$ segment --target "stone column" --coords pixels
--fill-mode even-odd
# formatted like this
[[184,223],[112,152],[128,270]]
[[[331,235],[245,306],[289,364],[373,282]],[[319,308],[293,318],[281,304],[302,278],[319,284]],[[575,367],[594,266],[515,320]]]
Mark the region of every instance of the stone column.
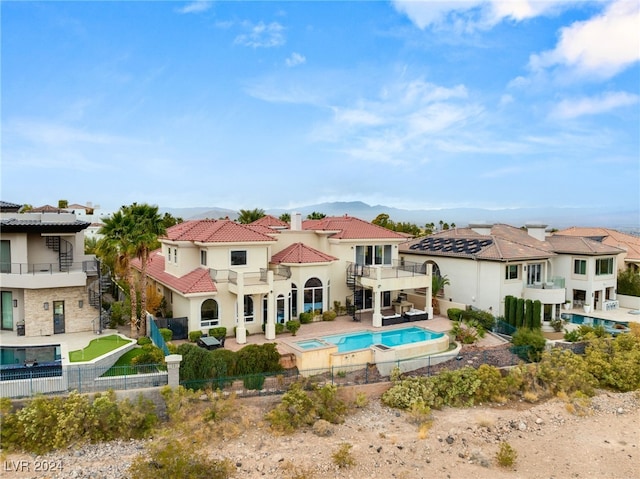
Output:
[[236,330],[236,340],[238,344],[246,344],[246,329],[244,315],[245,315],[244,306],[244,274],[240,272],[237,275],[237,308],[238,320]]
[[265,339],[270,340],[275,340],[276,336],[275,329],[275,319],[274,296],[273,288],[274,278],[273,271],[267,271],[267,278],[269,287],[269,291],[267,295],[267,322],[265,328]]
[[381,275],[382,269],[379,265],[375,267],[376,275],[376,285],[373,289],[374,311],[373,310],[372,323],[373,327],[382,327],[381,300],[382,280]]
[[179,387],[179,369],[180,363],[182,359],[182,355],[173,354],[165,357],[165,361],[167,366],[168,378],[168,385],[173,388]]

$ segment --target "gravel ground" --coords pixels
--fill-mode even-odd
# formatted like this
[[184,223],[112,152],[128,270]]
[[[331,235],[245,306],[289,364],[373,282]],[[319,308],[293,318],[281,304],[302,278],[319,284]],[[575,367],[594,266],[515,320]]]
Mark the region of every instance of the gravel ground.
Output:
[[[240,400],[245,416],[251,419],[252,427],[234,439],[224,440],[212,438],[204,452],[217,459],[228,458],[236,465],[238,478],[294,478],[293,472],[304,473],[301,477],[320,479],[329,478],[369,479],[388,478],[414,479],[423,478],[456,478],[499,479],[503,478],[546,479],[583,478],[630,479],[637,476],[640,469],[640,397],[638,392],[620,394],[601,391],[579,415],[569,413],[566,403],[558,399],[534,405],[520,401],[497,407],[480,407],[435,411],[430,429],[421,431],[404,412],[384,407],[377,398],[372,398],[368,406],[351,414],[343,424],[328,426],[329,436],[320,436],[310,429],[283,436],[273,435],[261,420],[263,413],[280,398],[268,397]],[[148,441],[118,441],[80,447],[42,456],[14,454],[3,457],[2,477],[50,479],[76,478],[109,479],[127,478],[127,469],[136,455],[145,454]],[[502,441],[508,442],[517,452],[516,465],[505,470],[496,464],[495,455]],[[351,444],[355,465],[341,470],[333,463],[332,455],[342,442]]]

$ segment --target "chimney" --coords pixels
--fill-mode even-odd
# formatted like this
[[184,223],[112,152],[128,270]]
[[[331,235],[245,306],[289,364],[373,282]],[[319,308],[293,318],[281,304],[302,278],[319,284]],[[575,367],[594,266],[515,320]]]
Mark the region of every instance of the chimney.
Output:
[[301,231],[302,229],[302,214],[298,212],[296,212],[292,214],[291,219],[291,230],[294,231]]
[[471,224],[470,222],[469,227],[470,229],[479,234],[488,236],[491,234],[492,224],[484,223],[477,223]]
[[525,228],[530,236],[540,241],[546,241],[546,229],[547,225],[541,224],[525,224]]

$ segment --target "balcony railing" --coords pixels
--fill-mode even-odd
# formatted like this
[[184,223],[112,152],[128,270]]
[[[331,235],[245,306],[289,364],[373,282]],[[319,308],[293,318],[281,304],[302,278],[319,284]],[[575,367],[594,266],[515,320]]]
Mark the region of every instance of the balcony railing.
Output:
[[0,263],[0,273],[6,274],[23,275],[60,274],[63,273],[65,274],[83,272],[90,276],[98,275],[97,262],[94,260],[87,260],[89,261],[75,262],[61,266],[59,262],[51,263]]
[[542,289],[565,289],[565,278],[563,277],[555,276],[543,282],[536,282],[527,284],[527,288]]
[[381,274],[382,279],[417,276],[422,276],[426,275],[426,269],[425,264],[406,261],[393,260],[392,264],[380,265],[361,265],[354,263],[349,263],[348,268],[348,274],[352,276],[357,276],[369,278],[376,278],[376,268],[379,267],[382,269]]

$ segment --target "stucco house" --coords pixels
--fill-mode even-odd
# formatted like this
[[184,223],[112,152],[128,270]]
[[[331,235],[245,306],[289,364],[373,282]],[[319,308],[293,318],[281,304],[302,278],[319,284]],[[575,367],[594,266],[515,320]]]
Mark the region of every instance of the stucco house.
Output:
[[640,271],[640,237],[621,232],[613,229],[594,227],[572,227],[555,232],[554,235],[576,236],[585,237],[623,250],[618,256],[617,269],[628,268],[632,269],[636,272]]
[[561,235],[546,235],[546,225],[527,225],[524,229],[502,224],[472,224],[465,228],[456,228],[408,241],[400,246],[400,257],[415,262],[426,261],[432,265],[434,275],[446,276],[451,283],[444,288],[443,299],[451,304],[474,307],[492,312],[495,316],[504,315],[504,299],[506,295],[533,300],[540,300],[543,305],[543,320],[559,318],[562,306],[568,301],[573,307],[585,306],[600,309],[617,308],[616,293],[617,261],[622,249],[584,237]]
[[[188,331],[199,330],[206,334],[211,327],[225,326],[230,334],[233,330],[239,343],[245,343],[247,334],[264,333],[267,339],[275,339],[275,325],[297,318],[300,313],[310,311],[317,315],[334,307],[336,302],[354,305],[356,310],[373,312],[373,327],[382,327],[384,311],[399,304],[431,314],[431,277],[429,268],[398,260],[399,245],[406,241],[406,236],[350,216],[333,217],[303,221],[300,214],[294,214],[290,225],[269,215],[247,226],[230,220],[191,220],[171,227],[160,240],[161,248],[153,253],[147,268],[148,280],[165,299],[174,317],[188,317]],[[140,271],[140,261],[133,261],[133,267]],[[410,294],[414,302],[406,301]]]
[[97,263],[94,257],[84,254],[84,230],[89,226],[88,222],[77,219],[75,215],[64,211],[18,213],[21,205],[0,201],[0,273],[2,330],[16,331],[18,335],[38,336],[95,330],[99,330],[99,293],[93,288],[99,288]]

